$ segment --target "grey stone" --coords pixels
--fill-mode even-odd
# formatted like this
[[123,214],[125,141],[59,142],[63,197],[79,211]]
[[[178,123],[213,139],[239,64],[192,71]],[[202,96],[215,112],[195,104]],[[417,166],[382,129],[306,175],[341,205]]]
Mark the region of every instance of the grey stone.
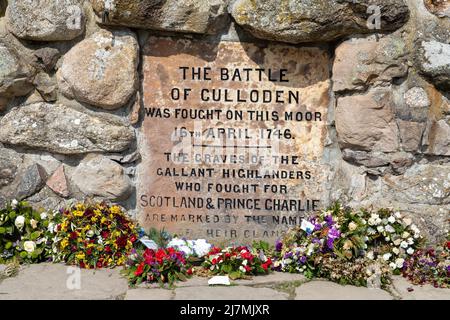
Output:
[[118,25],[130,27],[168,31],[207,34],[216,34],[227,25],[229,18],[227,10],[228,0],[145,0],[137,2],[133,0],[116,0],[112,1],[96,0],[91,0],[92,5],[100,23],[111,25]]
[[280,292],[267,288],[253,288],[245,286],[213,287],[208,287],[201,286],[197,287],[189,287],[177,288],[175,291],[175,300],[288,300],[288,294]]
[[417,66],[420,72],[426,76],[433,83],[439,88],[447,91],[450,90],[450,44],[440,42],[432,40],[433,41],[422,41],[418,50]]
[[296,288],[295,293],[296,295],[295,300],[392,300],[393,298],[389,293],[380,289],[371,289],[363,287],[348,286],[344,286],[328,281],[311,281]]
[[92,152],[121,152],[127,149],[135,138],[134,132],[130,126],[124,124],[119,118],[112,116],[96,116],[75,110],[59,104],[36,103],[12,109],[9,113],[0,119],[0,141],[6,144],[22,146],[62,154],[80,154]]
[[423,137],[423,146],[427,149],[423,152],[431,155],[444,156],[450,156],[450,122],[443,119],[437,121],[429,121]]
[[383,191],[386,194],[393,194],[398,202],[413,204],[422,204],[439,205],[450,204],[450,166],[445,164],[441,165],[437,164],[416,164],[409,168],[402,176],[397,176],[385,177]]
[[349,90],[362,90],[374,84],[388,84],[392,82],[394,78],[400,78],[406,76],[408,71],[407,60],[407,50],[405,41],[397,34],[385,36],[380,39],[374,36],[363,38],[356,38],[345,41],[337,47],[335,54],[335,61],[333,67],[333,90],[337,92]]
[[431,104],[430,100],[427,93],[423,88],[419,87],[414,87],[410,89],[404,94],[404,98],[406,105],[412,108],[425,108],[430,106]]
[[[81,270],[77,268],[60,264],[41,263],[23,266],[16,277],[3,280],[0,284],[0,300],[15,300],[19,299],[28,300],[111,300],[123,299],[126,293],[128,287],[126,279],[120,277],[120,269]],[[81,282],[76,282],[78,278]]]
[[21,165],[22,161],[22,157],[16,152],[12,150],[0,147],[0,189],[11,184],[16,177]]
[[82,0],[66,0],[62,1],[46,0],[32,1],[14,0],[10,0],[7,9],[6,14],[8,29],[16,36],[23,39],[41,41],[53,41],[70,40],[76,38],[84,32],[85,21],[85,17]]
[[136,36],[133,32],[125,30],[115,31],[101,30],[76,45],[65,55],[63,63],[57,74],[59,88],[65,96],[90,105],[110,110],[121,108],[135,95],[138,79],[137,68],[139,60],[138,54],[139,48]]
[[33,83],[36,87],[37,90],[44,99],[45,101],[50,102],[56,101],[57,97],[57,86],[56,81],[55,79],[50,77],[47,73],[43,72],[39,72],[36,76]]
[[163,289],[146,289],[139,288],[135,289],[129,289],[126,294],[125,299],[126,300],[170,300],[173,298],[174,294],[175,293],[171,290]]
[[24,173],[21,175],[19,184],[18,184],[16,193],[15,194],[17,199],[20,200],[27,198],[32,195],[40,191],[43,187],[47,178],[47,174],[44,168],[38,164],[34,164],[25,169]]
[[[403,0],[376,1],[332,0],[290,1],[278,1],[272,0],[264,1],[242,0],[234,0],[230,6],[230,11],[236,22],[258,38],[293,43],[324,41],[331,41],[354,34],[371,33],[396,30],[404,24],[409,18],[409,10]],[[375,21],[369,17],[375,12],[368,11],[369,7],[374,4],[379,6],[382,13],[379,30],[372,22],[369,29],[368,22]]]
[[0,61],[0,113],[11,98],[25,95],[32,91],[33,87],[32,83],[34,75],[34,70],[27,63],[23,61],[15,50],[4,43],[0,41],[0,56],[2,57]]
[[44,186],[39,192],[33,195],[26,199],[27,202],[31,204],[34,209],[39,210],[58,210],[66,205],[65,200],[55,195],[55,194],[48,186]]
[[399,128],[401,144],[404,151],[414,152],[418,152],[422,140],[422,136],[425,128],[426,123],[407,121],[405,121],[398,119],[397,122]]
[[355,150],[366,151],[395,152],[399,147],[399,136],[393,108],[393,99],[391,90],[387,89],[374,89],[365,94],[360,95],[346,96],[338,99],[336,113],[336,127],[338,135],[338,140],[341,147]]
[[[373,169],[376,168],[380,170],[367,170],[367,172],[371,174],[380,175],[389,172],[387,169],[389,168],[392,172],[399,174],[403,173],[406,169],[408,167],[412,165],[414,161],[414,157],[410,153],[400,152],[390,153],[374,152],[356,151],[348,149],[344,149],[342,152],[344,160]],[[385,168],[379,168],[381,167],[387,167]]]
[[[435,288],[429,284],[421,286],[416,286],[411,284],[404,278],[400,276],[394,276],[392,285],[396,292],[399,297],[403,300],[450,300],[450,289],[439,288]],[[408,288],[411,289],[413,290],[408,290]]]
[[71,178],[74,184],[87,196],[98,196],[112,200],[124,200],[128,198],[132,191],[132,186],[130,178],[126,175],[125,176],[124,168],[115,162],[105,157],[95,155],[93,156],[87,156],[78,166],[74,171]]
[[47,72],[49,72],[53,70],[57,62],[61,55],[59,50],[55,48],[45,47],[47,48],[41,48],[37,50],[34,52],[35,60],[35,64]]

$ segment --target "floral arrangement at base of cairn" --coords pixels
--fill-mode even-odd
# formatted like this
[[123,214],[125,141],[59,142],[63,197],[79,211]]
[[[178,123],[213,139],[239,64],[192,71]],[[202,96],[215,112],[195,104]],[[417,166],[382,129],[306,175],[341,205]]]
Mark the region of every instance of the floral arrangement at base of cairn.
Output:
[[441,246],[433,248],[434,247],[425,248],[417,250],[414,254],[406,259],[402,271],[403,276],[414,284],[419,285],[430,284],[437,288],[450,288],[450,236]]
[[[335,205],[303,221],[302,226],[295,228],[286,234],[282,241],[276,243],[276,255],[274,265],[275,270],[287,272],[302,273],[309,278],[316,277],[324,277],[342,284],[351,284],[361,286],[373,285],[380,283],[384,285],[389,283],[391,273],[400,274],[406,258],[412,255],[422,242],[419,229],[409,219],[405,218],[399,213],[384,209],[373,212],[365,210],[352,210],[335,203]],[[379,276],[379,280],[373,279]]]
[[59,220],[60,216],[58,212],[35,211],[27,202],[23,201],[12,200],[4,209],[0,210],[0,263],[5,263],[16,258],[18,262],[33,263],[47,261],[51,261],[54,254],[52,246],[56,224]]
[[120,266],[125,264],[128,253],[131,252],[134,243],[137,239],[137,234],[135,225],[124,212],[122,208],[116,205],[111,206],[103,202],[94,204],[86,203],[79,203],[60,210],[62,215],[62,221],[57,227],[56,241],[57,255],[55,261],[62,261],[89,269]]
[[189,276],[192,275],[192,270],[187,262],[184,252],[175,249],[171,247],[166,249],[162,248],[155,250],[151,249],[139,250],[133,249],[131,253],[128,257],[126,268],[121,272],[129,279],[129,284],[133,286],[143,283],[148,283],[157,282],[162,286],[167,282],[171,288],[175,281],[186,281]]
[[203,267],[206,269],[213,275],[227,275],[232,279],[248,278],[253,275],[268,274],[271,270],[272,266],[272,262],[271,258],[267,257],[262,250],[258,252],[256,249],[245,246],[240,246],[236,247],[230,247],[223,249],[214,246],[207,255]]

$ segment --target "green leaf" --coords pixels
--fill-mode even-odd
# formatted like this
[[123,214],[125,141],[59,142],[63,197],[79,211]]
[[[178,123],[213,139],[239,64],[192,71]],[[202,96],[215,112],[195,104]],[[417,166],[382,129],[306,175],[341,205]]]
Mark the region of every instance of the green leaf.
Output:
[[2,234],[6,233],[6,228],[2,227],[0,227],[0,234]]
[[230,279],[235,280],[241,278],[241,273],[238,271],[234,271],[230,273],[229,274]]
[[39,231],[33,231],[35,232],[31,233],[30,238],[33,242],[35,240],[40,236],[41,232]]
[[16,218],[16,213],[13,211],[12,210],[9,214],[10,219],[12,220]]

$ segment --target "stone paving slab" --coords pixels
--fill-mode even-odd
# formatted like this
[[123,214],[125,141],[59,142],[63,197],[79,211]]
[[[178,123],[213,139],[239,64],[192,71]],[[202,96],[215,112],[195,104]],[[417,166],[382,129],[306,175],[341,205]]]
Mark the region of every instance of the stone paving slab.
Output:
[[139,288],[135,289],[131,289],[127,291],[125,298],[125,300],[170,300],[174,297],[175,293],[171,290],[165,289],[148,289]]
[[237,280],[232,282],[239,285],[254,286],[279,284],[289,282],[297,283],[299,284],[307,282],[308,280],[306,277],[300,274],[295,274],[279,272],[273,272],[271,274],[253,277],[252,279],[246,280]]
[[[401,299],[406,300],[450,300],[450,289],[436,288],[431,285],[418,286],[414,286],[404,278],[400,276],[395,276],[393,279],[393,287],[396,293]],[[413,290],[409,292],[408,288],[412,288]]]
[[394,298],[387,292],[380,289],[369,289],[364,287],[348,286],[344,286],[327,281],[312,281],[302,285],[295,290],[296,295],[295,300],[391,300]]
[[[127,281],[120,276],[120,269],[82,270],[75,268],[67,269],[70,267],[60,264],[43,263],[33,265],[23,266],[16,277],[4,279],[0,284],[0,300],[11,300],[18,299],[31,300],[60,299],[69,300],[73,299],[77,300],[81,299],[102,300],[122,299],[128,288]],[[75,274],[74,270],[80,270],[80,289],[76,289],[77,285],[77,281],[72,281]],[[72,272],[68,274],[68,270]]]
[[218,287],[215,286],[211,287],[189,287],[179,288],[175,290],[175,300],[287,300],[289,295],[269,288],[253,288],[245,286],[236,286]]

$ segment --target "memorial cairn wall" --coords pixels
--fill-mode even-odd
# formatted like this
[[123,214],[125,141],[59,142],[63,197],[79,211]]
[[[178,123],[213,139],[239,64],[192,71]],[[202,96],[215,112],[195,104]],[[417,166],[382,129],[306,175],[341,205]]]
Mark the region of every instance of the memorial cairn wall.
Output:
[[450,202],[450,2],[443,0],[315,0],[310,1],[270,0],[160,0],[0,0],[0,207],[12,199],[25,200],[34,206],[55,209],[72,200],[95,199],[119,203],[145,227],[162,229],[191,238],[206,238],[216,243],[233,242],[271,241],[280,237],[284,231],[301,223],[302,218],[337,201],[352,207],[392,208],[410,217],[431,241],[437,241],[449,232]]

